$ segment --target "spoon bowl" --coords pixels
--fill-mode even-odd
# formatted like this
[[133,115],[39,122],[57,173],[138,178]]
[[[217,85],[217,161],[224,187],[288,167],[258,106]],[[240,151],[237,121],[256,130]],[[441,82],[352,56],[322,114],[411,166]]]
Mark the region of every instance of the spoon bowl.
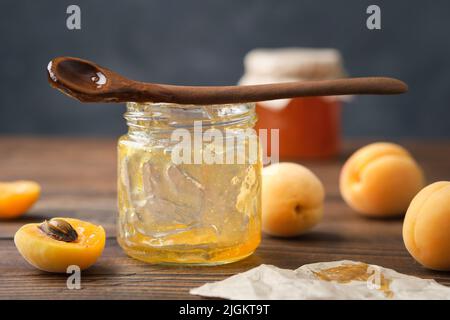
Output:
[[70,60],[64,60],[57,64],[57,69],[56,73],[60,75],[61,80],[67,79],[66,84],[71,84],[81,90],[90,88],[94,91],[102,86],[106,84],[107,80],[104,74],[94,65],[74,59]]

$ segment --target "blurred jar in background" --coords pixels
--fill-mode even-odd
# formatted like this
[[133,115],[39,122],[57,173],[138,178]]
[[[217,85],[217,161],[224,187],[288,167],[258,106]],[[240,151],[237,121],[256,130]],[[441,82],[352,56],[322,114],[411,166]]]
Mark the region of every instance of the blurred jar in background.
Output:
[[[279,129],[279,155],[281,159],[310,158],[320,158],[331,157],[339,153],[340,143],[340,125],[341,101],[346,97],[309,97],[305,98],[284,99],[260,102],[256,104],[258,119],[255,129]],[[256,49],[249,52],[244,59],[245,73],[238,83],[244,85],[296,81],[322,80],[346,77],[341,56],[336,49],[286,48],[278,49]],[[268,141],[268,151],[270,154],[270,141]],[[270,130],[268,135],[270,139]]]

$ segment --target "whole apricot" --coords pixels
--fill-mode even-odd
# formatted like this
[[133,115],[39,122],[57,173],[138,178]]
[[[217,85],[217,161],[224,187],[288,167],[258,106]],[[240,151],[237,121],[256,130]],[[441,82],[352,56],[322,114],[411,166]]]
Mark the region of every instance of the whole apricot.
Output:
[[57,272],[61,273],[66,272],[67,268],[72,265],[77,265],[82,271],[94,264],[101,254],[104,248],[105,242],[105,232],[102,226],[98,226],[81,220],[68,218],[55,218],[40,224],[35,223],[24,225],[16,232],[14,239],[16,247],[25,260],[38,269],[49,272]]
[[27,212],[38,199],[39,198],[41,189],[38,183],[31,181],[15,181],[13,182],[0,182],[0,219],[11,219],[16,218]]
[[424,185],[424,176],[420,167],[407,150],[400,146],[392,143],[379,142],[368,145],[358,150],[347,160],[342,169],[340,175],[340,188],[341,194],[348,205],[356,211],[364,215],[378,217],[386,217],[404,214],[410,202],[415,195]]
[[404,220],[403,229],[403,239],[406,247],[409,252],[419,263],[428,268],[436,270],[446,271],[450,271],[450,182],[446,181],[440,181],[432,184],[426,187],[417,194],[412,201],[408,209]]
[[262,178],[262,230],[267,234],[276,236],[287,237],[300,235],[314,226],[321,221],[323,214],[324,190],[323,185],[313,172],[303,166],[293,163],[277,163],[264,168]]

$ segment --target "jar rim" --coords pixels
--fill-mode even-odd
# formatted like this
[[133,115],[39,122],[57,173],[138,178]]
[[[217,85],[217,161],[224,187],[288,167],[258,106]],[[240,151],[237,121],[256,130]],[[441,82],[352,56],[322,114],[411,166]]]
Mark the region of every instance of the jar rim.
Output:
[[126,103],[127,108],[131,106],[132,107],[157,107],[155,106],[161,107],[181,109],[195,109],[203,107],[222,107],[220,108],[242,105],[246,105],[252,107],[257,103],[255,102],[230,103],[220,104],[181,104],[166,102],[131,102],[131,101]]
[[126,104],[127,110],[123,117],[127,120],[128,127],[136,129],[167,130],[180,128],[184,128],[188,129],[193,127],[195,121],[201,121],[204,127],[218,127],[240,125],[253,126],[256,121],[255,103],[216,104],[210,105],[186,105],[170,103],[155,103],[151,102],[145,103],[129,102]]

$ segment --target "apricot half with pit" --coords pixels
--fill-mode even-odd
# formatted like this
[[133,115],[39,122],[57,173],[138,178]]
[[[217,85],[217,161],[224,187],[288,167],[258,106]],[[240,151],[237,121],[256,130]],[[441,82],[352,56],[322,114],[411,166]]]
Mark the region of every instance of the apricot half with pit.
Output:
[[300,235],[314,226],[321,221],[323,213],[324,189],[322,184],[313,172],[303,166],[293,163],[279,163],[268,166],[263,169],[262,183],[262,230],[269,235],[284,237],[288,237]]
[[440,181],[432,184],[426,187],[417,194],[412,201],[408,209],[404,220],[403,229],[403,239],[406,247],[410,254],[422,265],[430,269],[445,271],[450,271],[450,181]]
[[24,225],[16,232],[14,239],[16,246],[18,250],[25,260],[38,269],[49,272],[57,272],[61,273],[66,272],[67,268],[72,265],[78,266],[82,271],[95,263],[102,253],[105,243],[105,232],[102,226],[98,226],[91,223],[76,219],[68,218],[54,218],[49,221],[45,221],[39,224],[35,223]]
[[347,204],[357,212],[367,216],[382,217],[401,215],[405,213],[411,200],[424,186],[424,176],[420,167],[407,150],[397,144],[381,142],[371,144],[364,147],[355,152],[346,162],[341,170],[340,179],[340,188],[341,194]]
[[41,189],[38,183],[31,181],[15,181],[13,182],[0,182],[0,219],[11,219],[16,218],[27,212],[38,199],[39,198]]

